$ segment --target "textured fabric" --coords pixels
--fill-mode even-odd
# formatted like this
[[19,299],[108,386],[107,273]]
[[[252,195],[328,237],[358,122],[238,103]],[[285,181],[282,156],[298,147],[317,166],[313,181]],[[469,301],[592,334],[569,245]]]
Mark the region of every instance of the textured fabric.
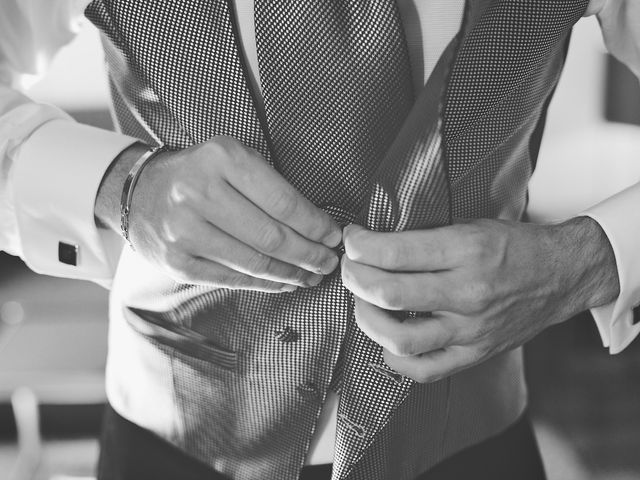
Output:
[[[107,405],[103,421],[102,434],[100,440],[100,456],[97,469],[97,480],[143,480],[147,479],[160,480],[225,480],[229,478],[212,470],[208,465],[189,456],[161,438],[121,417],[111,406]],[[298,480],[329,480],[331,475],[331,464],[304,467]]]
[[[42,273],[51,272],[54,268],[58,277],[74,278],[80,272],[87,273],[92,272],[94,281],[108,287],[111,282],[111,273],[118,259],[108,257],[108,246],[122,245],[120,235],[100,229],[95,224],[94,202],[77,201],[84,195],[90,197],[96,192],[100,182],[115,156],[134,143],[136,139],[86,125],[78,125],[65,119],[50,119],[30,136],[29,143],[20,150],[20,160],[12,171],[13,177],[13,199],[22,207],[15,210],[15,219],[21,231],[31,233],[20,238],[21,252],[30,269]],[[60,241],[78,246],[77,265],[64,264],[58,260],[58,246]],[[77,136],[81,137],[74,143],[74,155],[67,155],[68,145],[58,139]],[[97,148],[106,155],[91,162],[81,161],[92,157]],[[105,257],[114,263],[105,266]],[[88,223],[93,223],[92,228],[83,228]],[[70,225],[61,226],[73,218]],[[0,219],[0,229],[5,228]],[[42,152],[48,153],[43,160]]]
[[[364,138],[371,145],[358,145],[362,137],[338,136],[333,156],[317,162],[312,148],[351,122],[350,115],[385,105],[390,91],[364,105],[352,98],[336,99],[332,118],[321,112],[316,118],[329,122],[303,142],[288,137],[287,118],[297,118],[294,106],[314,116],[316,105],[292,104],[279,97],[304,88],[305,81],[267,87],[269,123],[256,114],[229,2],[142,2],[131,0],[95,0],[86,12],[103,31],[113,89],[120,96],[118,117],[137,122],[152,137],[179,148],[218,134],[232,135],[261,152],[297,188],[342,223],[357,220],[371,228],[388,231],[442,225],[457,216],[519,219],[522,212],[547,102],[561,70],[571,26],[579,19],[588,2],[480,0],[468,2],[463,31],[447,50],[425,89],[419,92],[396,133]],[[222,473],[236,479],[297,478],[339,355],[343,371],[333,478],[409,480],[444,459],[503,430],[522,413],[526,397],[519,349],[431,385],[419,385],[385,368],[380,351],[354,324],[352,300],[335,272],[318,287],[291,294],[272,295],[179,285],[162,278],[131,251],[124,254],[118,272],[123,290],[113,292],[112,319],[113,343],[109,397],[120,414],[155,432]],[[126,392],[137,388],[135,402],[144,402],[145,394],[128,376],[134,365],[166,402],[173,401],[158,420],[133,403]],[[354,9],[334,20],[359,39],[361,20],[385,3],[353,1]],[[277,58],[266,62],[328,81],[343,74],[339,58],[318,76],[301,57],[294,65]],[[323,39],[330,46],[335,39],[319,30],[299,47],[298,56]],[[332,6],[346,3],[325,1],[306,7],[332,13]],[[372,38],[353,46],[366,49],[378,44],[376,34]],[[342,152],[361,152],[342,162]],[[383,81],[366,87],[380,89],[389,84]],[[361,159],[362,152],[373,152],[377,157]],[[147,402],[152,405],[158,396],[149,394]],[[375,57],[370,64],[385,68]]]
[[[123,418],[108,405],[104,417],[97,479],[102,480],[138,480],[148,478],[155,480],[224,480],[228,479],[201,462],[188,456],[167,442]],[[545,474],[530,420],[525,413],[512,427],[485,441],[462,451],[419,476],[414,480],[513,480],[545,480]],[[303,468],[299,480],[330,480],[332,468],[330,464]]]
[[516,213],[506,211],[505,205],[521,211],[526,203],[526,187],[538,153],[532,154],[529,142],[542,115],[546,102],[558,80],[568,44],[567,27],[580,19],[589,1],[485,1],[477,2],[474,15],[478,16],[477,25],[469,32],[455,63],[447,95],[443,135],[446,143],[453,202],[454,217],[482,217],[493,218],[503,215],[512,216]]
[[355,1],[336,2],[329,0],[310,2],[255,0],[256,39],[261,82],[269,130],[278,170],[299,190],[305,193],[312,202],[320,206],[337,205],[355,217],[363,207],[369,180],[398,131],[413,102],[413,92],[408,54],[401,28],[399,14],[394,1],[365,2]]
[[[278,169],[298,190],[305,192],[316,205],[338,205],[354,219],[362,209],[370,180],[413,103],[413,92],[409,59],[395,2],[378,2],[365,7],[362,2],[275,2],[255,0],[256,39],[261,82],[268,125]],[[339,388],[343,371],[340,361],[331,389]]]
[[[449,222],[449,200],[446,175],[440,161],[439,122],[430,120],[439,118],[439,89],[429,88],[415,105],[407,128],[397,133],[412,104],[412,86],[408,55],[402,36],[398,13],[393,2],[373,2],[365,9],[362,2],[272,2],[256,0],[256,34],[260,72],[266,111],[278,169],[316,204],[324,205],[326,195],[332,195],[334,203],[351,210],[357,222],[375,230],[388,231],[437,226]],[[351,310],[348,319],[346,349],[336,371],[341,391],[338,419],[335,470],[340,473],[354,439],[364,447],[388,420],[388,413],[402,397],[397,390],[405,390],[413,383],[404,379],[389,386],[389,378],[370,365],[383,366],[382,350],[357,328]],[[378,391],[376,411],[360,408],[371,390]],[[433,80],[443,83],[437,74]]]

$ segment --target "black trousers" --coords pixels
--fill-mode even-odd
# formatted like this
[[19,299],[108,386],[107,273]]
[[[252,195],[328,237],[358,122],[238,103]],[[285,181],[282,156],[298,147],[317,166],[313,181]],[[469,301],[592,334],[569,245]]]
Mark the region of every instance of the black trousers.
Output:
[[[214,471],[208,466],[192,458],[165,441],[121,417],[111,407],[107,407],[104,422],[97,480],[229,480],[224,476]],[[419,476],[416,480],[545,480],[545,475],[536,441],[528,418],[525,414],[521,419],[504,432],[480,444],[462,451]],[[331,465],[305,467],[299,480],[329,480],[331,473]]]

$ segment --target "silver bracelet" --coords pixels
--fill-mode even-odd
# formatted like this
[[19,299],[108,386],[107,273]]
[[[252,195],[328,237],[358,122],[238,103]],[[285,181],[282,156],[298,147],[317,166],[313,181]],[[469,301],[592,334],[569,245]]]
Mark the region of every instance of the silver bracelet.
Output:
[[129,237],[129,217],[134,189],[138,181],[140,175],[142,171],[154,157],[163,152],[170,149],[166,146],[160,146],[151,149],[141,156],[131,168],[125,180],[121,197],[120,209],[121,217],[121,233],[123,237],[127,242],[132,250],[134,250]]

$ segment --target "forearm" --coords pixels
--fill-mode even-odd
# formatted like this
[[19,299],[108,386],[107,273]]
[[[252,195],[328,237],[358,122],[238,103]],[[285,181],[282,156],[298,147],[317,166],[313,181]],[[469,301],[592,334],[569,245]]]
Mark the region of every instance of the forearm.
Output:
[[[106,286],[112,275],[121,246],[110,233],[96,228],[94,210],[96,194],[105,171],[119,153],[136,141],[126,136],[76,123],[60,110],[52,106],[36,104],[20,93],[0,84],[0,249],[21,257],[35,271],[49,275],[95,280]],[[59,253],[66,243],[77,252],[74,259],[63,258]]]
[[[115,156],[134,141],[125,136],[75,123],[63,112],[53,106],[35,103],[18,91],[24,80],[32,81],[43,73],[56,51],[74,37],[84,7],[81,2],[58,0],[47,2],[9,0],[0,4],[0,249],[21,257],[33,270],[50,275],[94,280],[106,286],[110,282],[121,245],[114,234],[96,229],[94,213],[95,196],[102,176]],[[77,254],[72,258],[59,254],[66,244]]]
[[594,219],[587,217],[577,217],[561,224],[552,226],[555,242],[554,255],[559,274],[559,283],[563,288],[568,289],[567,298],[573,310],[577,312],[605,305],[615,300],[619,296],[620,288],[614,252],[606,234]]
[[128,173],[139,158],[147,151],[149,147],[141,143],[135,143],[123,151],[117,156],[109,167],[104,176],[101,183],[96,197],[95,210],[96,224],[101,228],[108,228],[116,232],[120,232],[120,202],[124,183]]

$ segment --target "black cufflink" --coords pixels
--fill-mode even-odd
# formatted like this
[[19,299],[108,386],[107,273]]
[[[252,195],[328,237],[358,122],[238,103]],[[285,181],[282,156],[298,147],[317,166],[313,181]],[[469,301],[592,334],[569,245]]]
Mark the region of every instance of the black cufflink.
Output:
[[74,245],[63,242],[59,242],[58,247],[58,259],[61,263],[73,266],[77,266],[77,258],[79,249],[78,245]]

